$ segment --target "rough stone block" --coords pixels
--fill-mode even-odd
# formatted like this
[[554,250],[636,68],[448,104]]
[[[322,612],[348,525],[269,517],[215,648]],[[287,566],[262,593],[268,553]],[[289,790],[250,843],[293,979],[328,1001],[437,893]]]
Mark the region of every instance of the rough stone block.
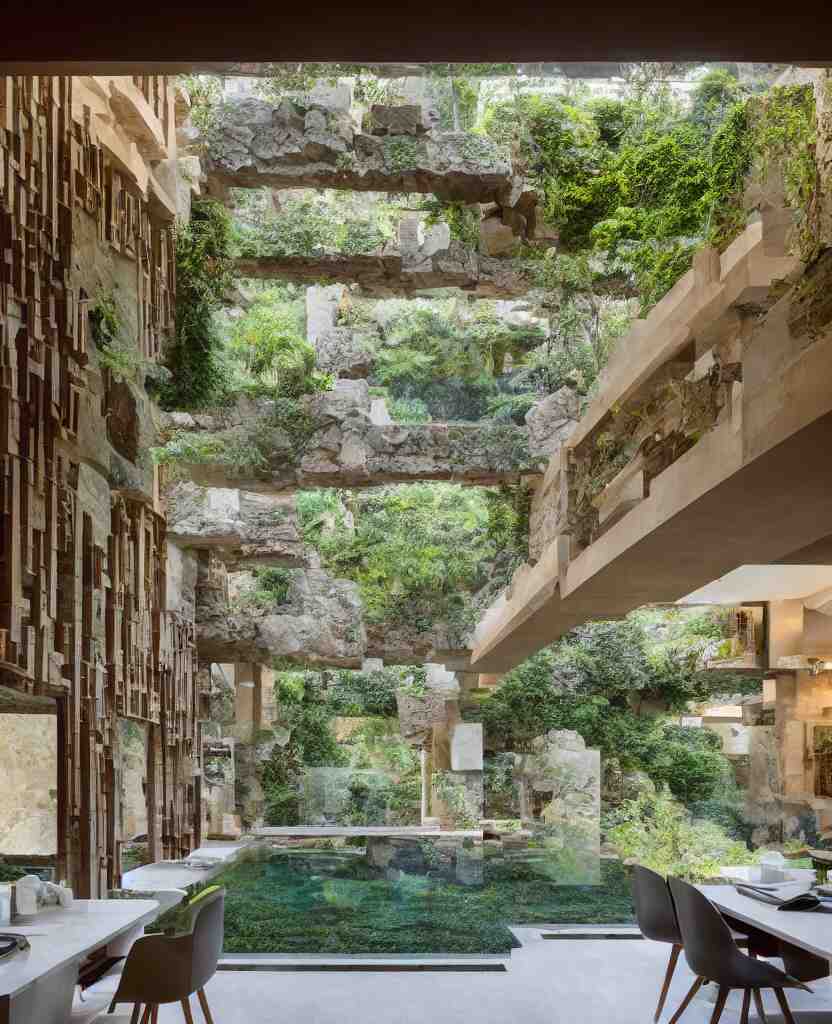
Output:
[[374,104],[369,111],[373,135],[421,135],[426,133],[429,127],[426,123],[421,106],[417,105],[404,105],[394,106]]
[[483,767],[483,729],[481,723],[458,723],[453,728],[450,739],[451,769],[455,771],[481,771]]

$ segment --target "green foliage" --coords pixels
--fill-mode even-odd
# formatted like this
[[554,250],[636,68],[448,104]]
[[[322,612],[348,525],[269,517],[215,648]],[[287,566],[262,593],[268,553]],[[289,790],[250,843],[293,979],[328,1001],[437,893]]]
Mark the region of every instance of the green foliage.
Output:
[[797,249],[803,261],[810,261],[817,253],[818,240],[815,234],[816,226],[812,218],[812,207],[820,183],[816,161],[817,124],[814,93],[811,86],[777,87],[763,97],[751,101],[750,119],[753,127],[754,174],[764,183],[774,168],[780,168],[786,203],[798,216]]
[[209,143],[217,127],[223,100],[223,86],[221,77],[207,74],[178,75],[178,84],[184,88],[190,100],[190,119],[205,143]]
[[328,570],[338,577],[353,579],[358,583],[367,620],[427,629],[435,622],[460,622],[467,612],[467,596],[482,583],[482,565],[495,551],[487,532],[487,510],[482,496],[474,489],[448,484],[423,483],[355,492],[349,502],[355,521],[354,531],[347,528],[343,518],[328,525],[303,502],[298,507],[305,540],[317,547]]
[[716,734],[702,728],[687,728],[665,723],[655,741],[650,744],[650,778],[658,785],[665,784],[672,795],[686,805],[696,801],[705,801],[711,799],[732,772],[721,750],[721,741]]
[[483,772],[483,785],[486,801],[485,818],[512,819],[519,815],[519,806],[517,788],[514,778],[514,753],[498,753],[484,757]]
[[165,379],[167,371],[141,355],[136,340],[125,337],[123,324],[113,289],[100,294],[88,311],[88,319],[91,335],[96,347],[99,366],[109,371],[117,381],[136,381],[140,373],[151,378],[155,382]]
[[[478,302],[472,315],[450,300],[397,304],[385,330],[385,343],[380,349],[375,363],[374,380],[384,387],[394,401],[421,402],[431,418],[438,421],[484,418],[497,393],[496,379],[503,373],[509,356],[514,365],[520,364],[546,337],[539,323],[513,323],[500,316],[492,302]],[[423,415],[421,406],[399,406],[400,415]]]
[[432,780],[434,791],[444,806],[451,820],[453,828],[463,830],[469,830],[479,827],[479,817],[478,809],[468,792],[464,783],[457,780],[453,772],[440,771],[433,774]]
[[0,860],[0,883],[14,882],[30,873],[27,869],[6,863],[1,857]]
[[497,688],[480,699],[477,711],[490,742],[514,750],[550,729],[578,730],[589,747],[600,749],[606,773],[643,771],[657,784],[668,784],[674,796],[687,802],[707,800],[723,789],[729,766],[714,737],[702,730],[676,727],[660,711],[683,711],[690,700],[702,700],[715,694],[759,690],[759,681],[731,674],[706,672],[699,667],[703,650],[722,630],[710,614],[637,612],[620,621],[594,622],[579,627],[557,644],[539,652],[505,676]]
[[727,114],[738,102],[742,97],[742,87],[734,75],[724,69],[712,69],[697,84],[692,94],[691,120],[710,132],[722,124]]
[[396,691],[408,671],[398,667],[393,667],[371,672],[361,672],[350,670],[341,670],[335,673],[334,683],[328,694],[328,703],[339,715],[350,716],[378,716],[390,718],[397,716]]
[[177,282],[175,339],[166,355],[166,364],[172,375],[159,389],[160,404],[166,409],[198,409],[221,403],[227,398],[226,374],[222,358],[221,343],[212,321],[212,316],[222,303],[232,277],[231,219],[224,207],[212,199],[198,199],[192,204],[191,221],[178,226],[176,236],[176,268]]
[[395,422],[413,424],[418,424],[430,422],[432,418],[427,406],[423,400],[418,398],[397,398],[389,401],[387,407],[391,417]]
[[378,251],[395,233],[400,213],[399,205],[387,200],[374,201],[368,210],[365,201],[357,194],[326,190],[283,199],[278,210],[274,208],[272,196],[268,191],[235,190],[235,238],[242,257],[284,257],[301,256],[312,257],[326,253],[339,253],[345,255],[366,254]]
[[517,564],[528,560],[529,521],[532,493],[524,484],[520,483],[513,485],[502,485],[496,488],[483,491],[488,517],[487,532],[498,552],[510,552],[513,557],[512,561]]
[[745,844],[733,839],[713,821],[694,821],[689,812],[666,792],[643,794],[634,800],[625,802],[615,815],[615,823],[608,833],[608,839],[616,848],[622,858],[629,858],[664,875],[672,875],[699,882],[718,877],[720,865],[750,864],[753,856]]
[[88,318],[93,341],[98,347],[108,348],[116,341],[122,329],[122,324],[113,292],[109,291],[101,294],[93,305],[89,307]]
[[311,672],[283,672],[277,673],[275,680],[275,694],[278,703],[281,723],[291,730],[290,744],[298,760],[305,766],[333,766],[346,765],[346,756],[338,744],[330,727],[333,711],[327,701],[318,676]]
[[752,160],[752,139],[749,131],[748,108],[745,103],[737,103],[729,111],[713,136],[710,148],[710,162],[711,170],[709,188],[704,198],[708,213],[707,233],[710,244],[723,249],[744,229],[747,215],[743,203],[743,196]]
[[271,468],[278,469],[296,465],[321,426],[298,399],[282,397],[268,403],[260,414],[241,424],[224,430],[208,432],[175,431],[162,445],[151,450],[155,460],[159,464],[199,464],[214,463],[226,467],[229,477],[267,476]]
[[429,214],[425,222],[429,227],[443,221],[449,225],[451,238],[463,243],[468,249],[477,250],[479,243],[480,209],[478,205],[471,205],[445,200],[428,194],[421,199],[419,208]]
[[[735,78],[720,70],[708,73],[695,88],[691,110],[685,114],[669,98],[666,88],[647,84],[624,101],[571,102],[568,98],[522,94],[488,108],[482,126],[491,137],[512,144],[516,159],[536,184],[545,218],[559,229],[560,246],[573,252],[590,251],[606,263],[606,273],[630,276],[641,298],[643,314],[658,301],[690,266],[694,250],[706,240],[722,248],[746,225],[742,198],[749,171],[762,180],[773,163],[782,166],[788,205],[805,215],[816,189],[814,105],[811,89],[796,87],[775,88],[761,98],[745,99]],[[799,246],[806,252],[810,232],[804,231]]]
[[406,172],[417,168],[421,160],[426,158],[425,144],[418,139],[411,136],[385,136],[382,140],[382,150],[384,163],[389,171],[394,174]]
[[282,301],[268,293],[263,293],[234,325],[229,342],[229,350],[243,365],[246,371],[256,380],[267,382],[275,395],[293,399],[317,389],[320,382],[314,375],[315,351],[304,337],[304,325],[296,305]]
[[552,393],[566,385],[584,396],[591,391],[601,371],[606,364],[616,341],[630,326],[633,311],[626,300],[606,297],[602,294],[603,284],[587,253],[567,254],[549,250],[541,258],[529,262],[528,271],[534,283],[556,299],[549,337],[529,353],[519,370],[512,377],[511,388],[521,394],[526,388],[539,395]]
[[254,568],[252,574],[254,585],[252,589],[246,596],[257,606],[269,611],[287,602],[291,583],[293,578],[292,570],[280,567]]

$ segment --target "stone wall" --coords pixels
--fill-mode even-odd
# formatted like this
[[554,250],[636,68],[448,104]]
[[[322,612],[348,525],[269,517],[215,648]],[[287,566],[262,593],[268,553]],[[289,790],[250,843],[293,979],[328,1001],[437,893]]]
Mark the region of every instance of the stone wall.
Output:
[[211,552],[201,552],[197,595],[196,637],[201,659],[206,662],[271,664],[276,658],[293,661],[300,665],[317,665],[360,668],[366,643],[358,586],[351,581],[334,579],[321,569],[297,570],[291,573],[285,597],[280,602],[257,598],[255,580],[248,573],[234,573],[229,577]]
[[313,103],[306,106],[286,98],[277,105],[251,96],[228,97],[217,114],[209,136],[206,166],[209,190],[222,196],[229,187],[270,187],[278,189],[308,187],[403,193],[433,193],[441,198],[464,203],[494,203],[499,207],[503,221],[510,224],[517,234],[532,232],[536,199],[535,191],[514,174],[509,158],[491,140],[462,132],[439,132],[426,127],[417,107],[388,108],[387,122],[397,118],[398,128],[391,132],[388,122],[377,128],[378,134],[357,131],[347,112]]
[[[365,487],[420,480],[441,480],[486,486],[504,482],[516,482],[524,475],[541,473],[546,457],[530,449],[528,428],[509,423],[430,423],[416,426],[373,422],[368,385],[364,380],[337,380],[333,390],[308,396],[300,401],[308,418],[308,432],[300,447],[291,441],[268,400],[242,401],[221,417],[178,415],[167,418],[167,437],[184,430],[194,435],[194,446],[206,450],[200,462],[187,465],[188,476],[205,487],[236,487],[257,493],[320,487]],[[223,458],[223,451],[241,446],[254,445],[263,457],[256,469]]]
[[422,245],[407,249],[400,239],[397,245],[389,244],[381,251],[368,254],[343,254],[327,253],[311,256],[277,256],[243,257],[237,260],[236,269],[242,277],[270,280],[275,279],[302,284],[316,285],[323,281],[331,283],[358,284],[364,295],[374,297],[406,296],[428,289],[458,288],[480,298],[510,298],[525,294],[529,289],[529,282],[520,269],[510,261],[482,254],[467,248],[462,242],[448,238],[438,249]]
[[1,714],[0,719],[0,764],[3,770],[3,786],[0,798],[0,855],[55,855],[57,851],[58,774],[57,719],[53,714]]

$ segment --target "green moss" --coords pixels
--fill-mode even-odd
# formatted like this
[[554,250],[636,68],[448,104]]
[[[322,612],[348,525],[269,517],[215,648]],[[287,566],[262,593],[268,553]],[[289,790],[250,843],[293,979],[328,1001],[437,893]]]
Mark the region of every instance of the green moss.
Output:
[[423,143],[413,137],[405,136],[386,136],[382,141],[384,163],[391,173],[403,173],[416,168],[425,157],[425,148]]

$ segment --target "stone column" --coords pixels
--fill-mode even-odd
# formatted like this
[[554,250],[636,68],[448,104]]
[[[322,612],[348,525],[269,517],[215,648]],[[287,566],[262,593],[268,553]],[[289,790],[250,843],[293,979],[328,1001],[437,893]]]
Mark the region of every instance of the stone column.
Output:
[[420,820],[423,826],[430,815],[430,797],[431,775],[430,756],[424,745],[420,749],[421,792]]
[[322,335],[335,325],[339,305],[346,289],[340,284],[325,286],[312,285],[306,289],[307,341],[314,346]]

